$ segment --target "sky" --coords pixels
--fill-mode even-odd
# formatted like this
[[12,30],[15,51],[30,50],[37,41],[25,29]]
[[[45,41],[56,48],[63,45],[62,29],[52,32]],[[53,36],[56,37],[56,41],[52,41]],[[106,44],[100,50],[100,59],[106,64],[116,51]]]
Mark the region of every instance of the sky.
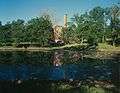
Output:
[[75,14],[78,13],[83,13],[90,10],[91,9],[97,6],[106,7],[108,7],[114,4],[116,4],[120,2],[120,0],[0,0],[0,22],[1,20],[3,25],[4,24],[9,21],[17,20],[18,19],[22,19],[26,21],[30,20],[30,19],[35,17],[40,16],[45,13],[50,14],[54,23],[59,25],[63,25],[63,18],[64,14],[67,14],[69,19]]

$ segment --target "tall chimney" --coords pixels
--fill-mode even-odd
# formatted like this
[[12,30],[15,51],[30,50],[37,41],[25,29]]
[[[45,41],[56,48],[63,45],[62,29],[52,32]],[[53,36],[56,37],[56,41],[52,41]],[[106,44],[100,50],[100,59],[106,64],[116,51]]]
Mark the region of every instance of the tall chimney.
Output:
[[67,28],[67,14],[65,14],[64,17],[64,27]]

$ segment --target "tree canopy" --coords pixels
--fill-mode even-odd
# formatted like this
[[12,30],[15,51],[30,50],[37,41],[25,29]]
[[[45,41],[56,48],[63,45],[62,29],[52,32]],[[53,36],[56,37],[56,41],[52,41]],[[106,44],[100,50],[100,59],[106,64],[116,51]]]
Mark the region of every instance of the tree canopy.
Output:
[[[103,8],[98,6],[93,8],[91,10],[79,15],[80,14],[74,14],[74,16],[72,17],[70,22],[68,22],[68,26],[65,30],[63,27],[63,33],[64,31],[63,38],[64,42],[67,44],[82,43],[86,42],[91,45],[99,43],[105,43],[108,39],[111,40],[112,44],[114,45],[117,39],[117,41],[120,41],[120,6],[118,5],[112,5],[114,6]],[[49,15],[42,15],[44,16],[33,18],[25,23],[25,21],[21,19],[15,20],[11,22],[7,22],[6,24],[2,25],[2,23],[0,20],[0,44],[1,46],[12,45],[13,43],[18,44],[21,42],[25,42],[36,43],[40,45],[41,46],[47,46],[50,44],[48,43],[51,38],[53,34],[51,31],[52,31],[52,22]]]
[[113,6],[105,8],[99,7],[99,6],[94,8],[88,12],[85,13],[80,15],[76,14],[71,18],[71,22],[69,22],[68,31],[65,32],[65,40],[67,40],[66,44],[67,43],[70,42],[70,43],[74,41],[74,42],[78,43],[81,42],[81,43],[85,41],[89,41],[87,42],[90,43],[95,44],[99,42],[105,43],[107,40],[108,39],[112,39],[112,41],[110,42],[114,43],[115,41],[116,40],[120,38],[120,7],[117,5],[113,5]]
[[51,33],[50,31],[52,28],[52,23],[48,15],[44,15],[44,16],[34,18],[30,20],[29,20],[26,24],[24,20],[19,19],[15,21],[12,21],[10,24],[10,22],[4,25],[0,26],[0,42],[1,44],[6,43],[11,43],[9,42],[13,43],[18,44],[16,43],[24,42],[39,43],[40,46],[46,46],[48,45],[48,41],[51,37]]

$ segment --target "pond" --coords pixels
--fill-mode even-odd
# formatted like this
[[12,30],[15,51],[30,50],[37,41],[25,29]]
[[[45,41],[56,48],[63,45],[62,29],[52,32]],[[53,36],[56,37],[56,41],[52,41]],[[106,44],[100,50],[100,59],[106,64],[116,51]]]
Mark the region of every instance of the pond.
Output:
[[0,93],[118,93],[120,92],[119,88],[120,80],[120,69],[119,58],[118,60],[114,59],[97,59],[84,57],[84,54],[78,51],[74,51],[56,50],[57,51],[41,52],[20,51],[12,52],[8,51],[0,52]]

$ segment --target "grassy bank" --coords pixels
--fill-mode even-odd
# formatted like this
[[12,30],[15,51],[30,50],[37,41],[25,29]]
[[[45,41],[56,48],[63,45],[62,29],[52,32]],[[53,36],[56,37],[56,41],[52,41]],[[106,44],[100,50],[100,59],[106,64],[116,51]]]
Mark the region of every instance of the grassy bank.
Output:
[[111,52],[120,52],[120,46],[118,47],[114,47],[116,46],[109,45],[105,43],[99,43],[97,49],[98,47],[98,51],[104,51],[108,52],[106,51]]
[[89,54],[91,55],[86,55],[89,57],[103,59],[108,59],[119,58],[120,54],[120,46],[118,47],[117,47],[103,43],[100,43],[99,45],[98,43],[97,50],[93,55]]
[[120,51],[120,46],[118,47],[113,46],[106,44],[101,43],[103,44],[98,44],[98,45],[97,47],[91,46],[88,47],[85,43],[84,45],[78,44],[72,44],[63,46],[55,47],[30,47],[26,48],[22,47],[24,48],[9,47],[8,46],[4,47],[0,47],[0,51],[33,51],[38,52],[36,51],[47,52],[57,50],[61,50],[59,51],[64,50],[70,52],[70,51],[74,53],[77,52],[77,53],[81,53],[84,55],[82,56],[87,58],[102,59],[114,59],[112,58],[116,59],[116,57],[117,57],[119,61]]
[[72,47],[76,48],[76,47],[80,46],[78,47],[82,47],[84,45],[76,44],[67,44],[67,45],[55,47],[30,47],[26,48],[22,47],[23,48],[10,47],[6,46],[4,47],[0,47],[0,51],[49,51],[53,50],[64,49],[68,48],[68,49]]
[[[81,51],[87,49],[87,51],[89,51],[89,46],[88,49],[87,48],[87,44],[82,44],[84,45],[78,44],[67,44],[67,45],[55,47],[30,47],[26,48],[22,47],[23,48],[18,48],[10,46],[0,47],[0,51],[45,51],[56,50],[60,49],[71,50],[79,50],[77,51],[81,50]],[[96,49],[97,49],[97,51],[101,52],[99,51],[103,52],[101,51],[110,52],[120,52],[120,46],[118,47],[113,46],[103,43],[99,43]],[[90,48],[91,50],[91,47]],[[94,47],[93,48],[94,50]]]

